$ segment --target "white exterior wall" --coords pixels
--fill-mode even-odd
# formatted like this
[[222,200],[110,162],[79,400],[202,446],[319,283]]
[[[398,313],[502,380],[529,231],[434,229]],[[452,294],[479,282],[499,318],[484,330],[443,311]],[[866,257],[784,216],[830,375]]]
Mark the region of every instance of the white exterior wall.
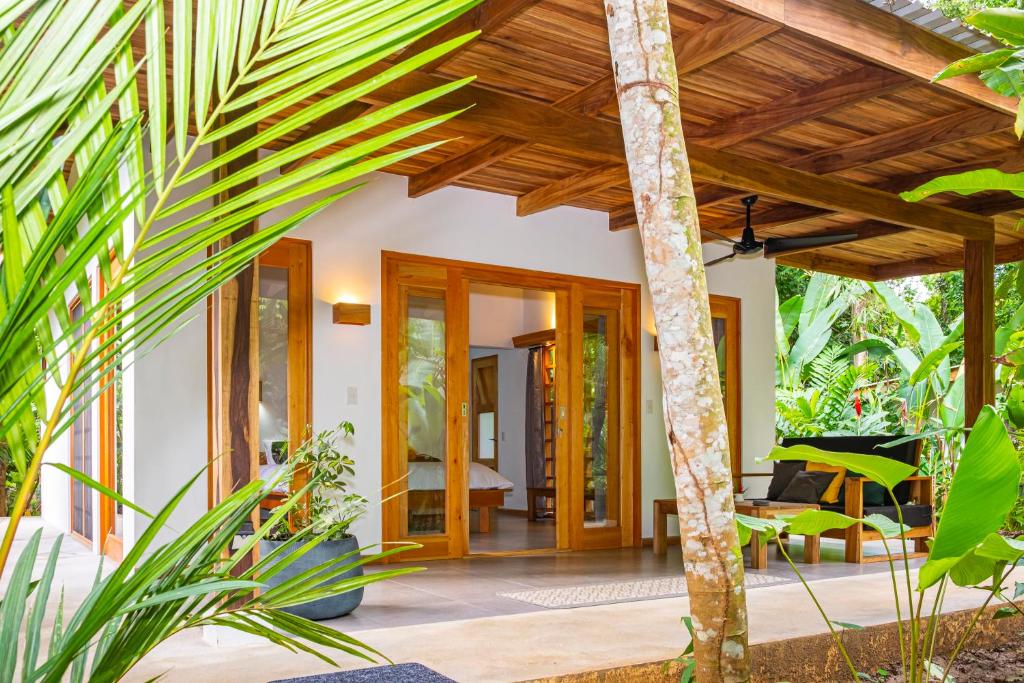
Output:
[[[641,247],[637,231],[609,232],[604,213],[564,207],[517,219],[513,197],[451,187],[417,199],[408,199],[405,178],[380,173],[361,189],[320,213],[293,234],[313,242],[313,425],[318,431],[350,419],[358,430],[348,450],[357,463],[356,491],[378,501],[381,484],[381,290],[381,250],[386,250],[645,284]],[[161,347],[136,362],[132,426],[126,428],[126,492],[146,508],[156,508],[206,462],[206,311],[199,309],[194,320]],[[774,440],[774,263],[758,258],[722,264],[708,272],[711,292],[742,298],[743,452],[746,471],[768,452]],[[657,354],[653,349],[653,316],[645,286],[641,298],[641,430],[643,536],[652,535],[652,499],[674,496],[661,410],[661,393]],[[343,300],[371,304],[372,323],[364,327],[331,324],[331,304]],[[200,479],[171,522],[178,529],[206,510],[206,479]],[[374,507],[355,529],[363,544],[380,540],[380,507]],[[126,546],[144,528],[126,512]],[[721,246],[709,246],[708,257],[723,254]],[[355,388],[356,401],[349,403],[350,388]]]

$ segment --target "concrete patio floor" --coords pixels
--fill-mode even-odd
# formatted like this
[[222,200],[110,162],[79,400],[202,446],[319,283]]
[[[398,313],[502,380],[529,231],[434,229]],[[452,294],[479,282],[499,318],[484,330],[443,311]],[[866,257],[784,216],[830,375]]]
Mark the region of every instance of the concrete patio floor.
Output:
[[[620,580],[678,575],[680,564],[678,549],[670,549],[668,557],[656,557],[647,549],[425,563],[429,571],[367,588],[366,601],[354,615],[328,623],[378,649],[396,662],[420,662],[458,681],[519,681],[666,660],[677,656],[688,639],[679,619],[690,611],[686,596],[564,609],[548,609],[497,596],[511,587],[586,585]],[[156,649],[132,673],[128,680],[143,681],[162,674],[162,680],[187,682],[264,681],[329,671],[333,669],[310,655],[291,653],[263,642],[213,645],[198,632],[185,632]],[[842,547],[823,547],[823,564],[802,567],[832,619],[869,626],[894,620],[890,578],[885,564],[850,565],[837,561]],[[757,643],[825,632],[826,627],[799,582],[758,587],[748,591],[751,641]],[[72,539],[64,539],[58,573],[66,588],[69,609],[78,604],[95,574],[97,558]],[[949,612],[978,606],[979,593],[969,590],[950,590],[943,607]],[[771,560],[765,573],[790,576],[788,567],[781,560]],[[342,655],[334,658],[345,669],[369,666],[366,662]],[[32,519],[19,530],[19,539],[26,538],[40,524]],[[44,547],[50,546],[57,534],[44,526]]]

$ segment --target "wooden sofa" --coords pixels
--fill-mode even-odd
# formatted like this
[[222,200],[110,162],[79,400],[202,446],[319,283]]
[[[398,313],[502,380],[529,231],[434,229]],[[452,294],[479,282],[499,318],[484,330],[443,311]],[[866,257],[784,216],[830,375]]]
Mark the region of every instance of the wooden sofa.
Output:
[[[926,476],[912,476],[895,488],[894,493],[906,524],[911,528],[906,535],[914,541],[913,551],[908,551],[908,557],[921,557],[927,554],[926,540],[934,535],[935,523],[933,478]],[[782,446],[809,445],[825,451],[859,453],[889,457],[915,466],[919,465],[921,441],[915,441],[888,448],[879,447],[898,438],[891,436],[831,436],[788,438],[783,440]],[[821,508],[860,518],[873,514],[881,514],[896,521],[896,508],[886,492],[880,501],[880,486],[853,472],[848,472],[839,501],[833,505],[822,504]],[[825,537],[845,540],[845,557],[847,562],[858,563],[886,560],[885,555],[864,556],[864,542],[881,540],[878,532],[859,524],[844,530],[835,530],[822,533]],[[888,543],[894,557],[903,557],[898,541]]]

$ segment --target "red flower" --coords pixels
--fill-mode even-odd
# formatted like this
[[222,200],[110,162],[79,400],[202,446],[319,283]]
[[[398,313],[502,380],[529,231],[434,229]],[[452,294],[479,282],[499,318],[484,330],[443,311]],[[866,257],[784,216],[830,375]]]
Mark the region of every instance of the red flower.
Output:
[[861,399],[859,393],[855,395],[855,399],[854,404],[856,414],[859,420],[862,415],[862,406]]

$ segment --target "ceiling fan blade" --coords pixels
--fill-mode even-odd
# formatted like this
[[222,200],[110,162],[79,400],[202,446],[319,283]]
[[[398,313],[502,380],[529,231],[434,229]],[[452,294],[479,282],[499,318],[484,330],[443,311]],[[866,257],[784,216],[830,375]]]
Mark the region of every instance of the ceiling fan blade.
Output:
[[704,263],[704,267],[707,268],[723,262],[731,260],[736,257],[736,253],[732,253],[727,255],[713,260],[709,262]]
[[737,244],[737,241],[732,239],[717,232],[703,228],[701,228],[701,232],[713,236],[717,239],[731,244]]
[[829,233],[794,237],[769,238],[764,241],[764,257],[769,257],[781,255],[791,252],[804,250],[810,248],[836,245],[856,240],[860,236],[856,233]]

